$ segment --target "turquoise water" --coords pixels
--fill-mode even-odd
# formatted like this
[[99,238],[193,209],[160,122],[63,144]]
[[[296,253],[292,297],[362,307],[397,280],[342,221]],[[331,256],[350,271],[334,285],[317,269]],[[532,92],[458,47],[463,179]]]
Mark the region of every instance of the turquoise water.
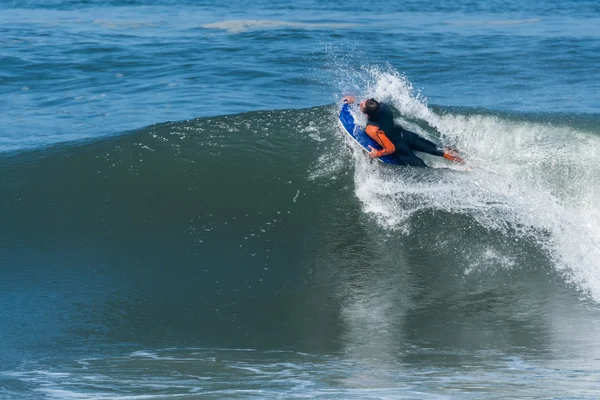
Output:
[[[324,1],[219,3],[166,0],[158,1],[8,1],[0,8],[0,399],[326,398],[429,399],[595,399],[600,397],[600,132],[599,95],[600,5],[596,2],[413,1],[396,4]],[[473,171],[463,172],[431,157],[429,170],[387,167],[369,161],[341,132],[336,118],[338,98],[348,93],[379,98],[399,110],[399,121],[437,143],[458,148]]]

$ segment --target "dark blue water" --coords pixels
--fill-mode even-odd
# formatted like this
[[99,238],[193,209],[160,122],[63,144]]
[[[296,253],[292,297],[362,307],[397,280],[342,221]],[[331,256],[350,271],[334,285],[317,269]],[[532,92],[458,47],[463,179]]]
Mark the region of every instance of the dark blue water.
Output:
[[[595,399],[600,397],[600,130],[600,4],[595,1],[413,1],[398,3],[333,2],[304,0],[296,2],[84,1],[4,1],[0,10],[0,399],[322,398],[489,399]],[[384,100],[399,110],[398,121],[439,144],[458,147],[472,170],[466,173],[435,159],[426,159],[432,169],[388,168],[371,162],[341,133],[336,116],[339,98],[347,93]]]
[[365,7],[359,2],[336,3],[303,1],[294,3],[246,2],[196,4],[192,2],[154,2],[38,1],[34,2],[3,2],[0,18],[2,71],[0,75],[2,131],[0,150],[12,150],[62,141],[123,132],[153,123],[263,109],[301,108],[331,103],[343,90],[360,92],[368,83],[358,76],[362,68],[370,66],[389,68],[405,75],[432,104],[525,112],[596,113],[600,89],[596,75],[600,51],[598,8],[597,2],[483,2],[411,2],[401,5],[387,4]]

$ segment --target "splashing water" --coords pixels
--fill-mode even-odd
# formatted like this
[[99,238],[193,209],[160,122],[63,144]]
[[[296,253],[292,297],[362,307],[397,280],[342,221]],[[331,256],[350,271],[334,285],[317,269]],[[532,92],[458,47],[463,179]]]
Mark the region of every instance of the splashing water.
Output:
[[[367,211],[383,228],[410,233],[409,218],[421,210],[440,210],[451,213],[468,215],[484,228],[517,239],[533,240],[567,281],[596,302],[600,302],[600,140],[595,134],[557,123],[526,121],[497,116],[479,114],[437,113],[430,108],[421,93],[415,91],[407,78],[396,71],[383,71],[378,68],[364,68],[362,77],[365,82],[361,98],[373,97],[397,108],[403,117],[397,121],[430,139],[459,149],[473,169],[469,172],[418,170],[412,169],[390,170],[370,161],[359,151],[355,152],[355,193]],[[432,167],[442,166],[445,161],[427,158]]]

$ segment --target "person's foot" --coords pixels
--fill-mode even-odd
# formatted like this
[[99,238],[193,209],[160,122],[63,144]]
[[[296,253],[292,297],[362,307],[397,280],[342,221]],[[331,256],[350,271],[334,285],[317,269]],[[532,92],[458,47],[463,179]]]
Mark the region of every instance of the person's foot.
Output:
[[443,158],[444,158],[451,161],[456,162],[462,165],[466,164],[465,163],[464,161],[458,154],[455,150],[448,148],[444,150]]

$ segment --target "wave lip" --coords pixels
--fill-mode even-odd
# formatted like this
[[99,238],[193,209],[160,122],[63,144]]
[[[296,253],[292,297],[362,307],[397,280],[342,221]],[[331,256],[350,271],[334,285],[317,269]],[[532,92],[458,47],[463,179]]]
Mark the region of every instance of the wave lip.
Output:
[[[445,145],[460,149],[474,170],[468,174],[386,174],[358,156],[355,166],[355,190],[365,212],[374,216],[384,229],[407,231],[411,218],[423,210],[434,210],[469,216],[479,226],[514,244],[498,253],[507,255],[506,260],[525,260],[528,255],[517,253],[518,243],[522,241],[530,243],[544,254],[550,267],[563,276],[564,281],[577,288],[587,297],[600,303],[600,282],[598,278],[600,249],[599,179],[598,157],[600,146],[596,125],[589,127],[578,126],[569,121],[544,120],[538,121],[476,112],[438,111],[428,106],[427,101],[404,76],[396,72],[374,69],[366,70],[368,84],[363,97],[373,97],[391,104],[401,112],[403,125]],[[475,258],[485,260],[499,250],[496,243],[490,247]],[[464,273],[473,268],[466,263]]]

